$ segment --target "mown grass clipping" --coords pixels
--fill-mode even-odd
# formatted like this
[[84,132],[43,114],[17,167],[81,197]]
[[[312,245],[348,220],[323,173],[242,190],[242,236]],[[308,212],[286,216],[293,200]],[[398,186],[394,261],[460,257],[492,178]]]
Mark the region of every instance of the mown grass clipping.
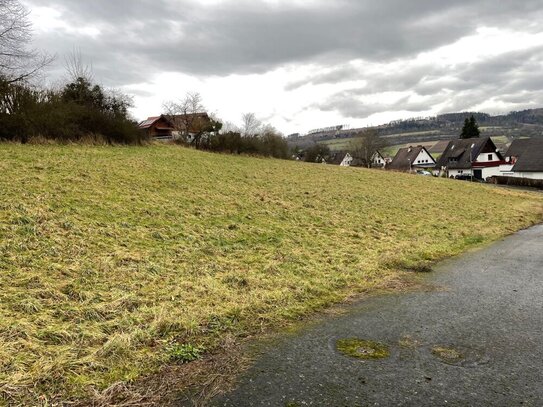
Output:
[[542,220],[542,195],[456,181],[370,170],[211,154],[170,146],[130,147],[36,146],[4,144],[0,148],[0,404],[85,399],[117,382],[131,382],[170,363],[188,364],[215,350],[224,336],[240,337],[273,327],[386,282],[403,270],[416,270],[440,258],[457,254],[471,246],[483,244]]

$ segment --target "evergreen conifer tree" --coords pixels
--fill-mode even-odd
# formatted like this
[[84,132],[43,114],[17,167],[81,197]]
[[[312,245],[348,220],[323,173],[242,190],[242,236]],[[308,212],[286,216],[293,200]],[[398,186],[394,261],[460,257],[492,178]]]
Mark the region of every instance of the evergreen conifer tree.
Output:
[[475,118],[472,114],[469,119],[467,118],[466,117],[460,138],[463,139],[476,138],[480,137],[480,131],[477,123]]

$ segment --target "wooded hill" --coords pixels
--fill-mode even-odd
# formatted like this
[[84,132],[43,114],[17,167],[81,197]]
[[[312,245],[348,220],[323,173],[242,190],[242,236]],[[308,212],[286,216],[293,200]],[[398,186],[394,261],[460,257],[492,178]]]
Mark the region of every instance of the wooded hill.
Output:
[[[487,113],[473,112],[450,113],[427,118],[416,118],[405,120],[394,121],[384,125],[373,127],[382,136],[387,138],[390,145],[410,143],[416,143],[450,139],[456,137],[460,134],[465,118],[474,115],[480,127],[483,136],[505,136],[511,139],[523,136],[532,137],[543,137],[543,108],[514,112],[504,115],[493,116]],[[306,136],[290,138],[289,143],[293,146],[303,147],[321,141],[337,139],[347,139],[355,137],[363,128],[321,132]]]

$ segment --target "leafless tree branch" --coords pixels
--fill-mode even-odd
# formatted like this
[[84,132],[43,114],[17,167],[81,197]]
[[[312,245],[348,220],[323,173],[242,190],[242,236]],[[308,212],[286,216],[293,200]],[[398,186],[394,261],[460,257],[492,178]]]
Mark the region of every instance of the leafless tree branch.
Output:
[[74,48],[71,53],[67,56],[65,58],[64,64],[66,72],[67,72],[69,81],[74,82],[81,78],[85,79],[90,83],[94,82],[94,75],[92,65],[86,64],[83,61],[81,50],[78,48]]
[[46,54],[41,53],[29,47],[32,37],[32,29],[29,17],[29,11],[21,4],[19,0],[0,0],[0,77],[8,83],[13,83],[27,80],[35,75],[46,66],[50,64],[54,58]]

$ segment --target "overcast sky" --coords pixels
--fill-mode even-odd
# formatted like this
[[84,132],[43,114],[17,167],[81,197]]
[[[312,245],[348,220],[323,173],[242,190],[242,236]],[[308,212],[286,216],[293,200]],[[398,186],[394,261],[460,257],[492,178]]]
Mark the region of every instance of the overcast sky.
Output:
[[34,24],[35,46],[58,56],[50,71],[51,78],[61,76],[65,56],[76,48],[93,67],[97,81],[108,87],[116,87],[134,96],[136,106],[133,112],[137,120],[159,114],[164,101],[180,98],[188,91],[200,91],[207,109],[226,121],[239,122],[242,112],[253,112],[285,133],[306,132],[314,128],[345,124],[355,127],[385,123],[391,120],[449,112],[473,110],[497,113],[543,106],[543,0],[193,0],[25,0]]

